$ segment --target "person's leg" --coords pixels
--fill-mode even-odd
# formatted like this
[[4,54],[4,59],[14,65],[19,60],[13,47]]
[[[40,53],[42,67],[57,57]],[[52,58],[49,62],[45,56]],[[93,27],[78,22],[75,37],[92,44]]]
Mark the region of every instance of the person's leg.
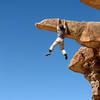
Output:
[[60,43],[60,48],[62,52],[62,53],[65,57],[66,60],[67,58],[67,54],[65,50],[64,49],[64,41]]
[[50,45],[49,52],[44,56],[46,56],[50,55],[55,46],[58,45],[58,42],[55,40],[51,46]]

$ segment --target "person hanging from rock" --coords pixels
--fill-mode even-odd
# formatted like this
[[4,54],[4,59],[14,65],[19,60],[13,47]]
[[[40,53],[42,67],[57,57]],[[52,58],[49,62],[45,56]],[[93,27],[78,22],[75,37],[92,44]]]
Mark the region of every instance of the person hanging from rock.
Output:
[[50,55],[55,46],[59,45],[60,47],[60,49],[62,53],[65,57],[66,61],[67,59],[67,54],[65,50],[64,49],[64,36],[66,32],[67,34],[67,28],[65,19],[63,25],[62,24],[60,19],[58,19],[57,22],[57,38],[53,43],[50,48],[49,51],[45,56],[46,56]]

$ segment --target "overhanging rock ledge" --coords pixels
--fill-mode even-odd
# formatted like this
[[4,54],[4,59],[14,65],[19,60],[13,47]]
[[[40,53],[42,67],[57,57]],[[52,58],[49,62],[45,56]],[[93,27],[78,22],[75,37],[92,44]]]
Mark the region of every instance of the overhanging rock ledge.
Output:
[[[70,38],[75,40],[80,44],[86,47],[81,47],[79,50],[72,59],[70,65],[68,66],[72,71],[77,72],[83,74],[85,78],[89,81],[92,87],[92,100],[100,100],[100,22],[83,22],[71,21],[67,21],[66,19],[67,25],[68,30],[66,35],[65,36],[65,37]],[[36,27],[40,29],[56,32],[57,31],[56,29],[57,23],[57,19],[47,19],[40,22],[41,23],[36,23]],[[62,22],[63,24],[63,19]]]

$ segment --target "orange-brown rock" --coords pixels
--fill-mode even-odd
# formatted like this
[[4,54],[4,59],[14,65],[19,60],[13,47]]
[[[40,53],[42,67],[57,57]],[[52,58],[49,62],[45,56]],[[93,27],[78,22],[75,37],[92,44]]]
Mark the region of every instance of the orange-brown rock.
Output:
[[69,66],[69,67],[72,71],[81,73],[84,74],[87,70],[88,72],[89,67],[88,69],[88,66],[83,66],[86,65],[87,62],[88,64],[89,60],[93,59],[94,55],[94,52],[92,48],[82,47],[81,47],[77,53],[75,55],[71,61],[71,62]]
[[96,49],[84,47],[80,48],[79,50],[72,59],[70,64],[69,67],[72,71],[77,72],[85,75],[83,76],[88,80],[92,87],[92,100],[100,100],[100,49],[96,50],[98,49]]
[[[69,69],[70,69],[75,72],[82,73],[80,74],[84,74],[84,76],[90,83],[92,87],[92,100],[100,100],[100,22],[85,22],[69,21],[65,21],[67,22],[67,26],[65,26],[69,29],[68,30],[65,36],[65,37],[70,38],[75,40],[80,44],[85,46],[86,47],[81,47],[79,50],[72,59],[70,65],[69,64]],[[57,30],[56,31],[57,23],[57,19],[46,19],[41,22],[36,24],[36,26],[37,28],[46,30],[56,32]],[[63,24],[63,19],[62,22]]]
[[[70,21],[66,21],[67,23],[68,31],[65,36],[66,37],[76,40],[78,43],[87,47],[96,48],[100,48],[100,22],[84,22]],[[56,29],[57,23],[57,19],[47,19],[40,22],[41,23],[36,23],[36,27],[40,29],[51,31],[55,32],[57,31]],[[63,19],[62,22],[63,24]]]
[[80,0],[81,2],[85,4],[94,8],[100,9],[100,0]]

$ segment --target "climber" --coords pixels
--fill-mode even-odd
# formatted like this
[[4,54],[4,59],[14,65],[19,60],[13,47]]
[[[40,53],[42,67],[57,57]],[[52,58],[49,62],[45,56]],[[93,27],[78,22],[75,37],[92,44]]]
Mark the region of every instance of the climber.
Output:
[[67,33],[66,21],[64,20],[63,26],[60,19],[58,19],[57,22],[57,36],[58,34],[57,38],[51,46],[48,53],[44,56],[46,56],[50,55],[55,46],[58,45],[60,46],[60,51],[61,49],[63,56],[64,54],[66,61],[67,59],[67,54],[65,50],[64,49],[64,37],[65,33]]

